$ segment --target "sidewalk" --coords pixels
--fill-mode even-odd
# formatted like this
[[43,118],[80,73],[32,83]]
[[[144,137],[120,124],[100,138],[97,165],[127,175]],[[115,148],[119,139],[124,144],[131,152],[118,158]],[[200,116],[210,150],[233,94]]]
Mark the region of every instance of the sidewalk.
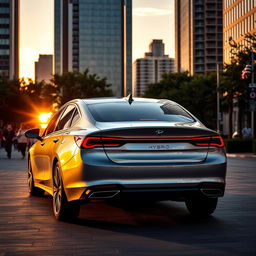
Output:
[[227,157],[234,158],[256,158],[256,153],[227,153]]
[[[22,159],[21,154],[21,153],[16,150],[13,149],[12,152],[12,158],[10,159],[8,159],[5,151],[3,148],[0,148],[0,171],[26,171],[27,169],[27,156],[26,159]],[[1,252],[0,254],[1,256]]]
[[[15,147],[12,147],[12,154],[11,159],[17,159],[15,160],[19,159],[23,159],[22,158],[21,152],[17,152],[19,151],[13,148]],[[0,148],[0,160],[3,159],[8,159],[7,156],[7,154],[4,148]],[[26,153],[26,158],[27,156],[27,151]]]

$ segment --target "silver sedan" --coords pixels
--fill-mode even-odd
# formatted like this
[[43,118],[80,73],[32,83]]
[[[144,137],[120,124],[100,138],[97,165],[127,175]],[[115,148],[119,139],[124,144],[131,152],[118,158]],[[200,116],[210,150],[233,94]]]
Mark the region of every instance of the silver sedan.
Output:
[[213,213],[217,205],[218,197],[224,196],[226,171],[226,158],[223,140],[216,132],[207,128],[189,112],[178,104],[172,101],[166,100],[135,98],[113,98],[79,99],[68,102],[53,116],[43,134],[39,134],[39,128],[27,131],[26,136],[30,138],[36,138],[37,142],[32,146],[29,152],[28,171],[28,182],[31,195],[42,195],[45,191],[53,195],[53,211],[56,218],[61,220],[78,217],[81,203],[85,202],[103,200],[117,200],[134,202],[139,201],[175,200],[184,201],[190,213],[199,216],[206,216]]

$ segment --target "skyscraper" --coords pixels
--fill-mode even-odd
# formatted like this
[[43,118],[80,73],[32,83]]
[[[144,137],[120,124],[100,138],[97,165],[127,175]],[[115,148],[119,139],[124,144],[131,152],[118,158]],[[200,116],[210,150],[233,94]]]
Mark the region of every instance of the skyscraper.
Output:
[[176,68],[178,72],[185,71],[189,71],[190,74],[211,72],[216,70],[216,63],[222,65],[223,57],[223,48],[222,35],[223,31],[222,18],[222,0],[175,0],[175,13],[176,53],[175,62],[176,60]]
[[19,15],[19,0],[0,0],[0,77],[6,77],[11,79],[18,78],[19,74]]
[[164,73],[174,72],[174,59],[169,57],[169,56],[164,54],[164,43],[160,40],[152,40],[149,46],[149,52],[145,53],[145,57],[136,60],[133,65],[134,73],[133,94],[136,96],[143,96],[143,95],[149,84],[160,82],[161,78]]
[[132,75],[132,0],[55,0],[55,45],[54,68],[54,73],[62,73],[67,71],[82,72],[88,67],[91,73],[95,73],[101,77],[107,77],[107,81],[112,84],[112,90],[117,97],[123,94],[124,80],[127,85],[127,92],[131,91]]
[[43,80],[46,82],[50,82],[50,80],[52,77],[53,58],[53,55],[50,55],[40,54],[37,62],[35,62],[35,81],[40,82]]
[[229,63],[231,55],[230,50],[229,41],[230,37],[238,43],[240,43],[243,41],[244,45],[248,43],[244,39],[244,35],[248,33],[256,33],[256,0],[234,0],[232,1],[224,1],[223,20],[224,18],[224,62]]

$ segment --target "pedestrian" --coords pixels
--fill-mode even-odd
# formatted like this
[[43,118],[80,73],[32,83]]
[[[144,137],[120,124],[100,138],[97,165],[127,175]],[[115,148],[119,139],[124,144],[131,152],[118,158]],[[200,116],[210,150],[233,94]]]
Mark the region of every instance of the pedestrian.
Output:
[[6,153],[7,151],[7,157],[10,159],[11,158],[12,146],[13,141],[15,137],[15,133],[13,129],[11,124],[7,124],[7,126],[3,133],[3,139],[5,147]]
[[245,126],[242,130],[243,139],[244,138],[251,138],[252,136],[252,129],[247,127],[247,125],[245,125]]
[[21,153],[22,155],[22,159],[24,159],[26,155],[26,150],[28,143],[28,141],[25,135],[26,130],[27,130],[25,125],[22,123],[21,123],[20,127],[16,135],[18,144],[18,149]]

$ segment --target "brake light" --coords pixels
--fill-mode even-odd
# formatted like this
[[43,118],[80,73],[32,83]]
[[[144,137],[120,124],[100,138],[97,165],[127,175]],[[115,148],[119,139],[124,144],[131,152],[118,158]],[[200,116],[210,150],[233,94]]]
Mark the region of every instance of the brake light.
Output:
[[170,142],[187,142],[192,144],[196,146],[211,146],[220,147],[218,148],[224,147],[224,142],[221,136],[206,137],[188,138],[118,138],[89,136],[84,138],[83,136],[75,136],[75,141],[78,146],[82,148],[88,149],[100,147],[119,147],[127,143],[150,143],[154,142],[157,143],[162,142],[166,143]]
[[95,137],[86,137],[83,141],[81,145],[82,148],[90,149],[93,148],[106,146],[104,147],[118,147],[122,145],[123,143],[118,142],[110,140],[105,140],[105,138]]
[[216,136],[212,137],[198,138],[198,140],[197,140],[192,144],[199,146],[209,146],[224,147],[224,142],[221,136]]

